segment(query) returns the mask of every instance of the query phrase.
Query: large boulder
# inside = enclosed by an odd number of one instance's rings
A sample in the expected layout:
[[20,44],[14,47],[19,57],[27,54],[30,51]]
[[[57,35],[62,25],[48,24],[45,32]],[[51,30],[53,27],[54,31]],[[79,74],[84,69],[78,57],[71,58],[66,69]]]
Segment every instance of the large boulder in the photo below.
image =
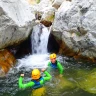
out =
[[56,9],[53,7],[48,7],[48,9],[47,7],[45,11],[44,9],[41,20],[43,20],[53,22],[54,21],[55,13]]
[[25,40],[29,35],[31,31],[34,24],[35,24],[34,22],[35,16],[32,12],[32,10],[26,1],[22,0],[1,0],[0,3],[0,48],[3,48],[10,45],[20,42],[23,40]]
[[43,13],[41,17],[41,23],[45,25],[47,27],[51,26],[53,21],[54,21],[55,13],[56,9],[53,7],[50,7],[46,8],[44,11],[43,9]]
[[[63,3],[58,10],[55,15],[55,21],[54,19],[53,29],[60,31],[57,33],[59,34],[59,32],[62,34],[61,37],[59,36],[61,40],[66,44],[66,46],[78,55],[85,56],[83,57],[88,57],[94,59],[92,58],[96,58],[96,1],[94,0],[73,0],[72,2],[66,1],[63,2]],[[54,30],[53,33],[54,34],[55,34]],[[54,35],[57,37],[58,37],[58,36]]]

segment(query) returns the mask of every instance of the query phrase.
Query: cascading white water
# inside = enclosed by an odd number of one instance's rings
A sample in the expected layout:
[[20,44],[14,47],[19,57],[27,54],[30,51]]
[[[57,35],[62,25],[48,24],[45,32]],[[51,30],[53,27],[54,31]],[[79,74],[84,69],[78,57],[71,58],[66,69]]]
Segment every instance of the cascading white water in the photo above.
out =
[[34,26],[31,37],[32,49],[32,55],[28,56],[27,56],[24,58],[18,60],[18,64],[17,69],[24,67],[27,69],[25,70],[32,68],[30,69],[37,68],[46,68],[47,66],[48,61],[49,59],[49,55],[47,51],[47,45],[50,32],[51,27],[48,32],[48,28],[41,24],[37,24],[39,25]]
[[48,61],[49,57],[48,59],[48,54],[36,54],[28,56],[27,56],[24,58],[18,60],[18,64],[17,69],[21,68],[22,68],[22,67],[27,69],[25,70],[29,70],[35,68],[47,68],[47,66],[49,59]]
[[48,29],[48,28],[41,24],[37,24],[39,25],[34,26],[31,37],[32,47],[32,51],[33,55],[34,53],[38,54],[42,54],[47,53],[47,47],[48,39],[50,32]]

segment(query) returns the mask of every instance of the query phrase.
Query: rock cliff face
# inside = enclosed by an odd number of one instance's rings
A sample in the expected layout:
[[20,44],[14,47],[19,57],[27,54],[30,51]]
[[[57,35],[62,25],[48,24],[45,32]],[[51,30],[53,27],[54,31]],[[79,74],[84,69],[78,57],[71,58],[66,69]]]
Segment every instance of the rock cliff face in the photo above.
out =
[[[37,4],[33,4],[35,11],[36,11],[41,14],[40,22],[44,24],[44,25],[49,27],[53,22],[53,29],[52,33],[56,38],[58,42],[61,42],[62,40],[61,48],[61,53],[71,54],[70,55],[70,56],[74,56],[74,55],[78,57],[78,56],[82,57],[87,57],[91,59],[96,58],[96,42],[95,44],[96,38],[96,27],[95,29],[96,25],[96,11],[96,1],[94,0],[45,0],[38,0],[41,1]],[[33,2],[35,0],[28,0]],[[59,40],[61,41],[58,41]]]
[[[96,58],[96,1],[94,0],[73,0],[72,2],[66,1],[64,1],[55,14],[55,18],[53,26],[53,30],[56,30],[58,31],[57,34],[58,33],[57,35],[55,34],[56,32],[54,31],[53,32],[53,33],[57,38],[62,39],[62,40],[67,47],[75,53],[80,56],[80,55],[86,57],[92,58]],[[56,36],[58,35],[59,35],[61,36]]]
[[15,43],[17,43],[27,38],[29,35],[33,26],[34,22],[35,16],[32,12],[29,5],[23,0],[0,0],[0,48],[3,48],[9,45],[11,45]]

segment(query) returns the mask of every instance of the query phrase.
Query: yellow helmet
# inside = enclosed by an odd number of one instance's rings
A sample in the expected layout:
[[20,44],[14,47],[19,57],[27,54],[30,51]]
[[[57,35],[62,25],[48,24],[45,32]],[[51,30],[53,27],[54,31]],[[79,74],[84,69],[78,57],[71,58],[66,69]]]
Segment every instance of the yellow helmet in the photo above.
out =
[[41,75],[39,70],[38,69],[34,69],[32,72],[32,79],[39,79]]
[[56,58],[56,54],[54,53],[53,52],[50,56],[50,59]]

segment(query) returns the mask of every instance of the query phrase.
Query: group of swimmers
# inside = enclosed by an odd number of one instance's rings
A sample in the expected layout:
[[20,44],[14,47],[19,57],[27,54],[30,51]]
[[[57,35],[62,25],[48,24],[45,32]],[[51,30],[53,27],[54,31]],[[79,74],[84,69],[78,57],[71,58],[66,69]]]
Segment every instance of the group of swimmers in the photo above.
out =
[[[31,76],[32,80],[24,84],[23,82],[24,76],[24,74],[21,74],[19,78],[19,87],[20,89],[31,88],[35,88],[33,89],[38,88],[39,88],[43,86],[45,82],[50,80],[52,78],[51,74],[47,71],[45,70],[47,69],[41,69],[41,71],[45,74],[44,78],[42,75],[41,77],[41,73],[39,69],[33,69]],[[56,58],[57,57],[55,53],[52,53],[50,56],[50,62],[48,62],[48,66],[49,66],[54,69],[58,69],[59,71],[60,77],[64,76],[63,75],[64,68],[63,67],[61,64]]]

